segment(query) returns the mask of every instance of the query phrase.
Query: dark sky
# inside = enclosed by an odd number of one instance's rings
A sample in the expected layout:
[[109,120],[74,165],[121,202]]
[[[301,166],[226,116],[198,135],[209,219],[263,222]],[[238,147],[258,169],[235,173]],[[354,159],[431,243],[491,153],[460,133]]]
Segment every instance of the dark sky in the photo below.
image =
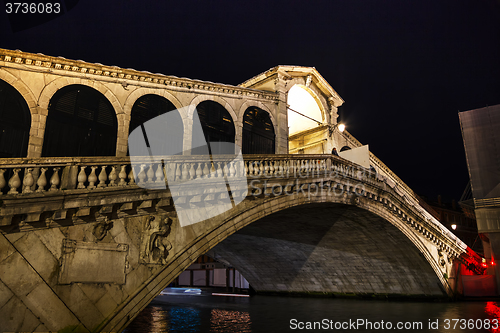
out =
[[442,193],[445,199],[459,198],[469,179],[458,118],[458,112],[500,103],[500,0],[415,0],[234,1],[170,1],[134,0],[108,1],[80,0],[73,9],[55,19],[32,28],[14,32],[4,11],[0,12],[0,48],[14,49],[171,75],[231,84],[238,84],[276,65],[314,66],[346,102],[339,110],[341,118],[351,133],[364,144],[419,194],[433,198]]

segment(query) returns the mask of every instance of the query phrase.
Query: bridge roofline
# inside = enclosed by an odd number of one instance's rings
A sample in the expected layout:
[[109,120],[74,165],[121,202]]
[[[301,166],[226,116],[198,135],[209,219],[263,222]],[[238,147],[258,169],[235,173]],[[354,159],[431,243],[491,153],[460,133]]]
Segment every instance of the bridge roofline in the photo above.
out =
[[315,78],[315,82],[322,92],[329,96],[330,96],[337,100],[337,107],[342,105],[345,101],[339,95],[323,77],[317,70],[315,67],[300,66],[290,65],[278,65],[247,80],[240,84],[239,86],[244,87],[250,87],[256,85],[256,84],[265,80],[270,77],[280,74],[285,77],[290,77],[305,76],[310,75]]
[[110,79],[117,81],[123,80],[126,84],[131,81],[144,82],[170,88],[173,87],[180,88],[216,91],[235,94],[250,97],[257,97],[263,99],[275,100],[279,97],[275,92],[271,92],[252,88],[187,78],[136,70],[131,68],[126,69],[116,66],[105,65],[98,63],[91,63],[81,60],[73,60],[58,56],[59,57],[45,55],[40,53],[35,54],[18,50],[10,50],[0,48],[0,61],[14,65],[23,65],[24,70],[35,69],[39,72],[41,68],[48,72],[55,70],[67,73],[74,73],[90,75],[103,78],[103,80]]

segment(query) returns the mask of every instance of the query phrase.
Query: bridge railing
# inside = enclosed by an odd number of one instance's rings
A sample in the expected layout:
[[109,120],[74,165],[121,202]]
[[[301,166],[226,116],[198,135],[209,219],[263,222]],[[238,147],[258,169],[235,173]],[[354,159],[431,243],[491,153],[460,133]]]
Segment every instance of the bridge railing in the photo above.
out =
[[236,159],[234,155],[215,155],[211,157],[202,155],[174,156],[157,157],[153,160],[149,157],[134,158],[133,164],[129,157],[72,157],[50,158],[22,158],[0,159],[0,195],[20,195],[73,190],[96,190],[113,187],[137,186],[154,185],[165,186],[165,175],[169,182],[179,183],[202,177],[206,179],[242,176],[249,178],[302,178],[341,175],[345,177],[360,178],[362,173],[374,176],[370,171],[338,157],[327,155],[245,155],[243,161]]
[[[304,183],[338,180],[340,184],[356,185],[351,181],[357,181],[364,186],[373,186],[376,192],[380,189],[396,195],[403,204],[408,206],[429,223],[434,224],[441,234],[453,240],[460,248],[467,249],[464,244],[421,206],[412,197],[398,190],[397,186],[367,169],[339,157],[330,155],[245,155],[242,159],[235,159],[235,155],[220,155],[210,156],[196,155],[184,156],[168,156],[152,159],[148,157],[135,158],[132,164],[129,157],[73,157],[51,158],[24,158],[0,159],[0,197],[7,199],[15,199],[21,197],[33,197],[39,199],[47,195],[82,194],[98,191],[113,191],[113,189],[130,188],[164,189],[175,184],[180,185],[187,181],[199,178],[208,183],[215,182],[228,178],[245,176],[249,183],[253,179],[266,179],[280,181],[279,179],[302,179]],[[186,187],[188,192],[201,183]],[[265,182],[260,182],[263,187]]]

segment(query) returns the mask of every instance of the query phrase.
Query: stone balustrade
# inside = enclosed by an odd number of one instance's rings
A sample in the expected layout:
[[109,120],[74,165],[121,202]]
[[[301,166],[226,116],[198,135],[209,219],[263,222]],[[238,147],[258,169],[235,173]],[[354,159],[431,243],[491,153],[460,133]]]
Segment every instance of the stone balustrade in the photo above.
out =
[[132,165],[129,157],[93,157],[71,158],[32,158],[0,159],[0,195],[24,195],[62,191],[83,190],[96,190],[112,187],[124,187],[151,184],[153,189],[155,184],[165,186],[165,175],[170,182],[178,183],[203,177],[207,179],[240,176],[244,175],[248,178],[290,178],[329,175],[333,172],[344,176],[356,178],[361,173],[371,174],[370,172],[345,160],[328,155],[246,155],[243,163],[234,161],[234,156],[215,156],[211,159],[201,156],[169,156],[161,159],[157,158],[153,162],[147,157],[137,160]]
[[[250,189],[238,193],[258,198],[292,193],[305,189],[340,190],[348,204],[358,204],[362,200],[369,204],[381,205],[383,209],[395,214],[420,233],[448,251],[453,248],[457,256],[465,251],[466,245],[434,219],[427,214],[413,198],[400,193],[394,183],[360,166],[338,157],[330,155],[245,155],[241,162],[232,155],[208,156],[170,156],[153,160],[149,157],[135,158],[132,165],[129,157],[16,158],[12,159],[0,159],[0,231],[11,232],[30,230],[36,227],[56,227],[67,224],[84,223],[118,218],[124,214],[141,215],[159,209],[170,210],[174,209],[169,187],[196,179],[200,179],[208,184],[246,175]],[[209,187],[182,186],[188,199],[198,196]],[[290,189],[275,193],[274,186]],[[217,193],[211,193],[211,200],[218,200]],[[356,184],[363,186],[359,192]]]

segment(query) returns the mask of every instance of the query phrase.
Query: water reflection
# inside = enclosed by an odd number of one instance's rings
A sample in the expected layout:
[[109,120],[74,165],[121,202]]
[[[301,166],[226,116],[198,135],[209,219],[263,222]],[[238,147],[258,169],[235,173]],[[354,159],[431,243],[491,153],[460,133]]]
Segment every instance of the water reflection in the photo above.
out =
[[[398,331],[396,327],[397,323],[419,323],[419,332],[441,333],[458,332],[496,332],[500,333],[500,302],[407,302],[371,301],[340,299],[323,299],[272,297],[259,295],[249,298],[201,296],[186,296],[166,295],[154,300],[133,322],[127,329],[127,333],[188,332],[213,333],[230,332],[257,333],[280,332],[297,332],[291,326],[291,319],[303,322],[318,322],[325,319],[337,322],[346,322],[360,320],[375,323],[383,321],[392,323],[393,331]],[[359,327],[358,331],[372,331],[366,327]],[[499,320],[498,328],[495,324],[494,319]],[[339,329],[333,331],[348,331]]]
[[[200,311],[194,308],[172,307],[169,312],[169,322],[170,326],[168,332],[187,332],[185,333],[194,332],[199,332],[199,327],[201,326]],[[166,330],[161,330],[162,333]],[[156,332],[161,332],[159,331],[153,331]]]
[[252,332],[251,327],[251,322],[249,312],[232,311],[217,309],[212,309],[211,314],[211,327],[210,332],[218,333],[225,332],[237,332],[248,333]]
[[134,321],[124,332],[151,333],[169,332],[174,333],[181,333],[200,332],[201,321],[200,316],[200,310],[190,307],[170,307],[166,308],[161,306],[149,305],[138,316]]

